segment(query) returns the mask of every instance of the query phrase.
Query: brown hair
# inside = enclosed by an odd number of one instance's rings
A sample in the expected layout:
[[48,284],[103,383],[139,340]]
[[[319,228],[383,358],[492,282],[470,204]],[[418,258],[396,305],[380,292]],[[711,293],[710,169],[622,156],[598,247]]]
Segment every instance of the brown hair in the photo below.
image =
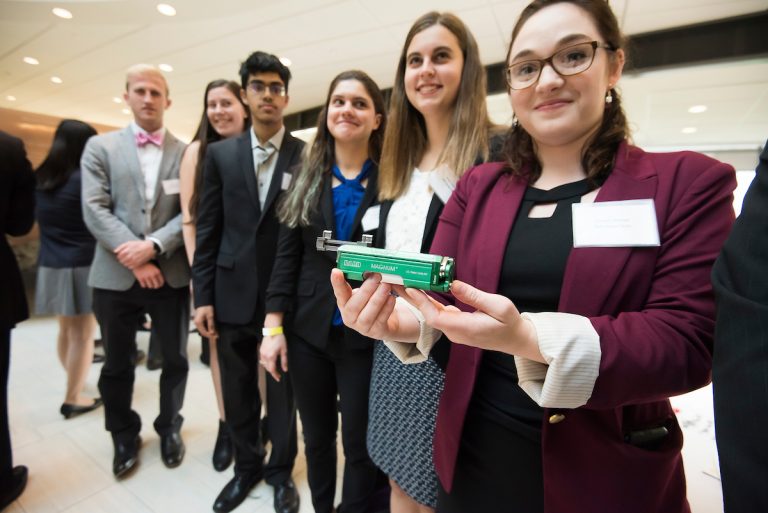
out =
[[441,151],[437,164],[446,163],[458,177],[480,157],[485,161],[488,157],[488,133],[492,125],[488,117],[486,102],[486,77],[484,68],[480,60],[478,46],[472,34],[461,20],[451,13],[441,13],[433,11],[422,16],[414,22],[407,36],[400,56],[390,103],[389,125],[385,134],[379,178],[380,200],[395,199],[406,192],[411,179],[411,173],[423,156],[427,143],[426,125],[422,114],[408,101],[404,86],[407,52],[413,38],[419,33],[438,24],[450,31],[457,39],[464,58],[460,84],[445,147]]
[[335,160],[335,148],[334,139],[327,127],[328,106],[334,91],[339,83],[346,80],[356,80],[362,84],[371,99],[375,113],[381,116],[379,127],[372,132],[368,142],[368,158],[378,165],[381,157],[384,132],[386,128],[386,109],[383,96],[378,86],[365,72],[358,70],[349,70],[338,74],[331,82],[325,102],[317,118],[317,131],[312,144],[305,147],[301,168],[296,173],[289,190],[283,197],[278,207],[277,213],[281,222],[292,228],[299,226],[308,226],[310,222],[310,215],[317,207],[323,176],[330,174]]
[[207,113],[207,101],[209,92],[213,89],[224,87],[229,90],[242,105],[246,115],[244,126],[245,131],[249,125],[250,113],[249,108],[243,102],[241,95],[241,87],[237,82],[223,79],[218,79],[208,83],[206,87],[203,99],[204,104],[201,119],[193,139],[200,142],[198,152],[194,175],[194,187],[189,203],[190,221],[191,225],[195,223],[199,202],[203,184],[203,170],[206,151],[208,144],[221,140],[222,136],[216,131],[209,121]]
[[[629,137],[629,129],[619,93],[613,87],[609,92],[612,98],[612,103],[606,103],[605,113],[599,127],[586,144],[582,154],[582,166],[591,182],[599,182],[610,174],[619,144]],[[625,41],[614,13],[606,0],[535,0],[523,10],[513,30],[505,62],[509,63],[512,46],[523,26],[534,14],[547,7],[560,3],[570,3],[580,8],[590,15],[605,43],[615,50],[625,47]],[[523,176],[531,184],[541,176],[541,164],[537,158],[532,138],[524,128],[515,122],[509,130],[505,142],[503,152],[510,173],[516,176]],[[611,51],[608,57],[615,63],[615,52]]]

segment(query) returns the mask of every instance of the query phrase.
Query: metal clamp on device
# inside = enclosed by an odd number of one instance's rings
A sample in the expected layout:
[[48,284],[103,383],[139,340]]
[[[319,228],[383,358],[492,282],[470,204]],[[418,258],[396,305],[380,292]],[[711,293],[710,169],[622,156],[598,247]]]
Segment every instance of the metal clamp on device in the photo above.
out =
[[408,287],[447,293],[454,278],[454,259],[450,257],[399,251],[392,251],[370,247],[372,240],[371,235],[364,235],[361,242],[353,242],[333,240],[331,231],[325,229],[322,236],[317,238],[316,246],[318,251],[337,251],[337,266],[348,279],[363,281],[367,273],[375,272],[381,274],[383,282],[402,285]]

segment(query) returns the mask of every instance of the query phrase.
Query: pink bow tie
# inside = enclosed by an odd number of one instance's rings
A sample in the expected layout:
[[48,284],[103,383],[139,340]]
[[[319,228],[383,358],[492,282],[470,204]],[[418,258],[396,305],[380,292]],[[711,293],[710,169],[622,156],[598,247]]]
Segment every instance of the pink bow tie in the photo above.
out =
[[161,133],[155,134],[149,134],[142,132],[138,132],[135,137],[137,146],[142,147],[146,146],[146,144],[150,143],[160,147],[162,146],[163,138]]

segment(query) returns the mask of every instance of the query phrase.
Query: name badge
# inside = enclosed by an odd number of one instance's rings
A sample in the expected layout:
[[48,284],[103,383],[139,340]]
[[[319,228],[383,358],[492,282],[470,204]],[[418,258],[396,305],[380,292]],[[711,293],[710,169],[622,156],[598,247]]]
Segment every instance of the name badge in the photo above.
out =
[[166,180],[162,180],[162,186],[163,190],[166,195],[175,195],[180,193],[180,184],[179,179],[168,179]]
[[456,180],[446,165],[444,165],[439,168],[429,173],[428,182],[434,192],[444,204],[447,202],[455,188],[456,184]]
[[290,173],[284,172],[282,177],[281,188],[282,191],[288,190],[289,187],[291,183],[292,178],[292,174]]
[[361,220],[361,224],[364,232],[366,232],[378,229],[379,225],[380,211],[380,205],[375,205],[367,209]]
[[573,244],[575,248],[586,247],[648,247],[660,245],[660,240],[654,203],[651,199],[600,202],[586,204],[578,203],[572,205],[573,234]]

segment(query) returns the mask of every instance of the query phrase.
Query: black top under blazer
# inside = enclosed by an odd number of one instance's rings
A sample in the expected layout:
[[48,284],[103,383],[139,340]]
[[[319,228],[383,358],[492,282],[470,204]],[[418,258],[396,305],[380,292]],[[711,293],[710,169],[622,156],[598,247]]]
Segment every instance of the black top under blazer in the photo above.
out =
[[[281,224],[277,253],[267,294],[267,312],[286,312],[284,323],[289,333],[294,334],[313,346],[332,352],[344,349],[327,347],[336,302],[330,279],[331,270],[336,266],[336,252],[316,251],[316,240],[324,230],[331,230],[336,235],[331,174],[325,174],[317,207],[311,217],[311,224],[305,227],[289,228]],[[377,205],[378,188],[377,183],[378,169],[374,167],[370,172],[366,189],[353,222],[350,240],[359,241],[364,233],[375,235],[375,230],[363,232],[361,221],[368,208]],[[372,340],[346,327],[344,339],[347,348],[371,348]],[[352,281],[352,286],[357,287],[361,283]]]
[[249,130],[240,136],[216,142],[207,148],[202,192],[196,220],[196,248],[192,270],[195,307],[214,305],[215,319],[228,324],[243,325],[263,321],[265,295],[274,261],[278,237],[279,225],[275,213],[276,204],[282,192],[283,174],[292,172],[293,167],[299,164],[304,143],[286,131],[279,152],[263,211],[260,206]]

